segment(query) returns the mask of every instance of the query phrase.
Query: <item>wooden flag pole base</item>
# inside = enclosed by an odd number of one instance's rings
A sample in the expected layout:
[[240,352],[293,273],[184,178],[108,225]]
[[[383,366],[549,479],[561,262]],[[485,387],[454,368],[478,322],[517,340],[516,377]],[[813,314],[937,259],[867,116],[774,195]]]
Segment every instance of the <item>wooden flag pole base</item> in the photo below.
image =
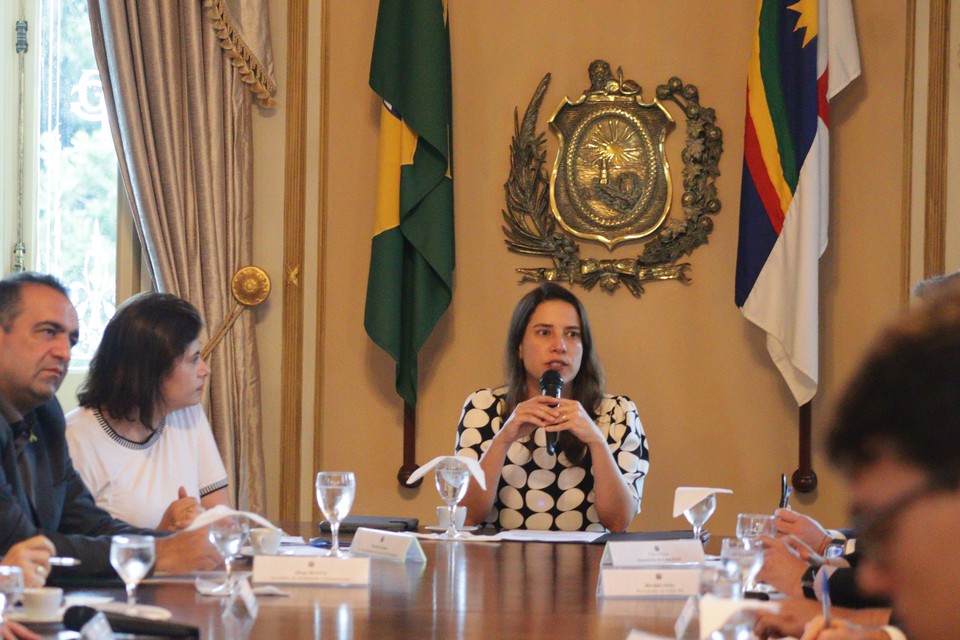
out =
[[398,471],[397,478],[400,485],[405,488],[417,488],[422,485],[423,479],[421,478],[411,484],[406,484],[409,477],[420,467],[415,464],[412,466],[402,466]]
[[816,489],[818,482],[817,476],[812,467],[811,440],[812,401],[799,406],[799,461],[798,468],[792,475],[792,484],[795,490],[802,493],[809,493]]
[[792,475],[792,484],[796,491],[803,493],[809,493],[816,489],[818,482],[817,474],[811,469],[806,473],[801,473],[801,469],[796,469]]
[[416,412],[415,407],[404,402],[403,452],[403,463],[398,472],[397,477],[399,483],[402,487],[409,488],[419,488],[422,483],[422,478],[411,484],[407,484],[407,480],[420,466],[415,462],[416,452],[415,442]]

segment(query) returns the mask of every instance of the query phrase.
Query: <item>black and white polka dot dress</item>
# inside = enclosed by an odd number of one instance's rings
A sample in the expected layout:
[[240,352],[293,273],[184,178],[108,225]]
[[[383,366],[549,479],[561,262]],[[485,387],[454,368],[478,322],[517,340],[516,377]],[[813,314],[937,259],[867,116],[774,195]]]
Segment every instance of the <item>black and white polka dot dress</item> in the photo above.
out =
[[[595,507],[594,478],[591,468],[570,463],[564,454],[552,455],[548,453],[543,430],[534,431],[534,447],[519,441],[512,443],[507,453],[493,506],[485,521],[503,529],[515,529],[604,531]],[[649,468],[649,455],[644,432],[634,403],[628,397],[605,395],[598,409],[597,425],[606,438],[611,451],[636,502],[639,514],[644,479]],[[494,389],[481,389],[466,399],[460,418],[456,448],[457,455],[468,456],[479,460],[508,416],[504,416],[507,387]],[[582,463],[589,466],[589,454]]]

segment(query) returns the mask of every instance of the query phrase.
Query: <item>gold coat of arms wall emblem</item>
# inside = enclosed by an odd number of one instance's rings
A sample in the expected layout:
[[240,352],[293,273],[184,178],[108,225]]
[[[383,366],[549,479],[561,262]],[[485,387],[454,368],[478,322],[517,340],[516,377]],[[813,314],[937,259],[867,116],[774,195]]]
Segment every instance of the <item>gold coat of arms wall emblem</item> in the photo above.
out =
[[550,182],[550,201],[552,211],[565,229],[576,236],[601,242],[611,249],[618,243],[644,237],[655,231],[667,216],[671,202],[671,185],[669,165],[663,152],[666,135],[674,125],[672,117],[657,100],[648,103],[642,102],[639,85],[621,78],[614,79],[606,62],[596,60],[590,68],[591,86],[576,103],[565,98],[549,122],[561,142]]
[[[689,263],[677,262],[707,240],[713,224],[709,216],[721,210],[715,184],[722,147],[722,134],[714,110],[700,107],[698,89],[675,78],[657,87],[655,99],[645,103],[640,85],[624,78],[620,68],[615,77],[606,61],[596,60],[589,67],[590,85],[576,102],[564,98],[549,122],[560,143],[552,172],[547,177],[544,133],[535,131],[538,113],[551,76],[547,73],[538,87],[521,121],[515,112],[515,131],[511,146],[511,170],[505,187],[507,202],[504,231],[509,249],[518,253],[551,256],[554,267],[517,269],[524,281],[561,280],[591,288],[597,284],[611,292],[623,283],[636,297],[643,293],[643,281],[673,279],[688,282]],[[668,100],[680,106],[686,118],[687,139],[683,152],[683,218],[670,217],[673,187],[663,142],[676,123],[662,103]],[[578,244],[570,237],[599,242],[611,251],[620,243],[647,239],[642,253],[634,258],[580,259]]]

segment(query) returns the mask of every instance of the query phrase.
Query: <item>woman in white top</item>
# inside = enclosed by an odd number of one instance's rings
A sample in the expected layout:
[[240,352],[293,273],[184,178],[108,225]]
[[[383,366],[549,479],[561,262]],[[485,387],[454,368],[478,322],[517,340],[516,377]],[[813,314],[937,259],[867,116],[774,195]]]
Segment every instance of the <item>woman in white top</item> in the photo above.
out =
[[200,355],[199,333],[203,322],[192,304],[170,294],[142,293],[124,302],[107,326],[78,397],[81,406],[68,414],[66,436],[73,463],[99,505],[113,516],[137,526],[176,531],[189,525],[200,511],[221,504],[229,505],[226,473],[203,408],[199,405],[210,369]]

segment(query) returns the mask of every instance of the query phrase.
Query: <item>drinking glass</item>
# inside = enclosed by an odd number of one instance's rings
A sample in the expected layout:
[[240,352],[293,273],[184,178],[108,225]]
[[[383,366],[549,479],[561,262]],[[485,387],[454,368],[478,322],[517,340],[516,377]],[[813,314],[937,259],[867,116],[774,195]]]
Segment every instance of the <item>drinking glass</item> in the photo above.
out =
[[0,623],[1,625],[7,611],[21,596],[24,586],[23,570],[18,566],[10,566],[2,565],[0,568],[0,598],[2,598],[2,602],[0,602]]
[[465,463],[453,457],[449,457],[440,462],[435,468],[435,483],[440,496],[447,506],[449,513],[449,522],[447,530],[441,537],[445,538],[454,539],[459,535],[456,525],[456,507],[466,494],[471,473]]
[[147,575],[154,565],[156,557],[155,542],[153,536],[137,535],[117,535],[112,538],[110,553],[110,561],[112,566],[125,583],[127,596],[127,615],[136,615],[137,611],[136,602],[136,589],[139,582]]
[[226,577],[223,585],[216,590],[222,590],[229,594],[233,592],[235,588],[233,570],[234,561],[240,556],[241,549],[249,534],[249,525],[245,517],[225,517],[214,522],[210,525],[208,537],[210,541],[224,559],[226,570]]
[[703,526],[716,510],[716,495],[712,492],[710,495],[682,512],[687,520],[693,527],[693,537],[698,540],[700,539]]
[[765,514],[739,514],[737,521],[736,535],[738,539],[756,539],[762,536],[774,537],[776,533],[776,529],[773,515]]
[[340,550],[338,536],[340,524],[348,515],[354,500],[356,488],[354,472],[318,472],[316,480],[316,495],[318,504],[325,518],[330,524],[332,539],[331,551],[326,555],[334,557],[344,557],[350,555]]
[[715,565],[702,565],[700,574],[698,592],[699,597],[709,594],[722,598],[735,599],[742,599],[742,572],[738,562],[725,562]]
[[750,591],[756,589],[755,580],[757,575],[762,568],[764,559],[763,550],[758,540],[749,538],[738,539],[734,538],[726,538],[722,540],[721,559],[725,562],[732,562],[739,565],[743,583],[743,592]]

